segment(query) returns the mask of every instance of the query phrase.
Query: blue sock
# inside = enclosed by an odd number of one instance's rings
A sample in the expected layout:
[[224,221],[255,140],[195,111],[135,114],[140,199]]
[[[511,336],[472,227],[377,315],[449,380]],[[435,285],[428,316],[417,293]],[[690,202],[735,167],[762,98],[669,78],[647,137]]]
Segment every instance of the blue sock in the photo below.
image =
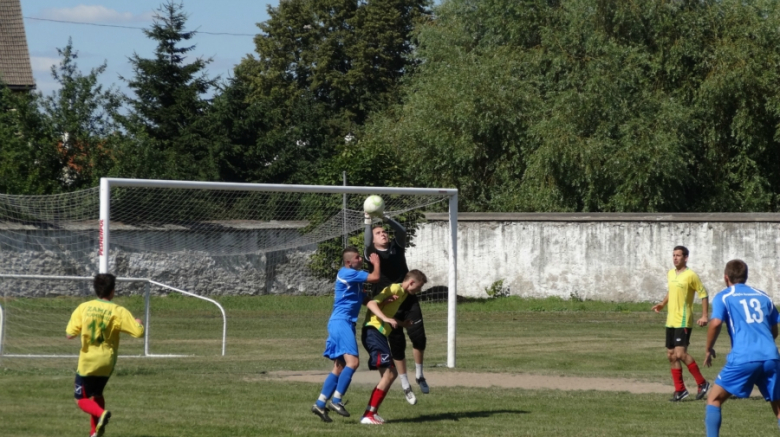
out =
[[780,427],[780,419],[778,419],[778,427]]
[[333,402],[336,403],[341,401],[341,397],[345,394],[351,382],[355,370],[349,367],[345,367],[342,372],[338,379],[338,383],[335,396],[339,396],[333,398]]
[[330,373],[326,379],[324,383],[323,388],[319,397],[317,401],[316,400],[316,405],[321,408],[325,408],[325,403],[333,394],[336,389],[339,377],[333,373]]
[[705,423],[706,427],[707,437],[718,437],[722,419],[721,414],[721,408],[710,405],[707,405],[706,408]]

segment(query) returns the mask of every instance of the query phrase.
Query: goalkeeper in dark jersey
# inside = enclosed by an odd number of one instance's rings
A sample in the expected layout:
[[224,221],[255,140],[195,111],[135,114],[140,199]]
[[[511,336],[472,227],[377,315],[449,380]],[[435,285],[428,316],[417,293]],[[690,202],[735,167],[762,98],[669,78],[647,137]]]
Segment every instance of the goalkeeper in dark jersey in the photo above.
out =
[[[374,285],[375,292],[380,292],[386,287],[394,283],[402,283],[405,276],[409,271],[405,256],[406,230],[402,225],[387,216],[383,218],[394,231],[394,238],[390,240],[387,230],[381,225],[372,227],[372,218],[366,214],[365,221],[365,254],[366,258],[375,253],[380,257],[382,266],[379,282]],[[422,314],[418,298],[414,295],[410,295],[402,304],[395,316],[400,322],[411,321],[411,325],[405,328],[413,347],[413,354],[416,370],[416,379],[422,393],[429,394],[429,388],[423,373],[423,360],[426,343],[426,337]],[[409,383],[405,361],[406,340],[403,331],[403,327],[399,326],[389,334],[388,339],[395,365],[398,371],[406,399],[413,406],[417,401]]]

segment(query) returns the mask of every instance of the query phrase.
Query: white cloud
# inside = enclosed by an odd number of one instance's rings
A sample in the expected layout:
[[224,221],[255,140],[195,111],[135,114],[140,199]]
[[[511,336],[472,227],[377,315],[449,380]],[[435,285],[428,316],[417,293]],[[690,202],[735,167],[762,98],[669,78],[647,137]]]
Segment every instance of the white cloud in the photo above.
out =
[[60,58],[47,57],[31,56],[30,58],[32,70],[35,72],[49,72],[52,66],[57,64],[60,62]]
[[99,5],[79,5],[72,8],[49,8],[42,11],[41,17],[46,19],[72,21],[92,23],[117,23],[140,22],[146,22],[151,21],[153,15],[151,12],[135,15],[129,12],[122,12]]

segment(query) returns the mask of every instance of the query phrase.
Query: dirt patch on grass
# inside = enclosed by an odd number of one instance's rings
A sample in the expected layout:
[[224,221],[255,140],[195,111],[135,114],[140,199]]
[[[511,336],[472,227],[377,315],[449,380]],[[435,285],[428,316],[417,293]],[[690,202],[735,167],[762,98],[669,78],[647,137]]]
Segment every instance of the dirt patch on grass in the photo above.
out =
[[[425,376],[433,392],[436,387],[452,387],[456,386],[485,388],[494,386],[506,388],[535,389],[547,389],[571,391],[583,390],[620,391],[640,394],[655,393],[670,393],[674,390],[672,386],[656,383],[640,382],[628,379],[614,378],[596,378],[523,374],[495,373],[482,373],[451,371],[446,372],[426,371]],[[279,379],[289,381],[317,383],[320,385],[330,371],[277,371],[267,373],[266,378]],[[379,377],[376,371],[361,370],[357,371],[353,377],[353,384],[366,384],[375,385],[378,381]]]

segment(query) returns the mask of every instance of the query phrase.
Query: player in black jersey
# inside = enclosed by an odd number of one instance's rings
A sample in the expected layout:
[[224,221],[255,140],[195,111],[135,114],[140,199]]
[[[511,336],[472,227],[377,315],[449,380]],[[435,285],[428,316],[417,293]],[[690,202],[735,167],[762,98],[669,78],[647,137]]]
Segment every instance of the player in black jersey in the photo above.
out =
[[[383,218],[394,231],[394,238],[391,240],[386,229],[380,225],[372,227],[372,220],[370,216],[366,216],[365,227],[365,257],[375,253],[380,257],[382,267],[379,282],[374,285],[376,292],[380,292],[386,287],[394,283],[401,283],[409,270],[407,266],[405,255],[406,231],[402,225],[387,216]],[[417,296],[411,295],[403,303],[394,317],[401,322],[408,320],[412,323],[406,330],[413,347],[413,354],[416,370],[416,379],[422,393],[429,394],[429,388],[423,373],[423,361],[426,339],[422,313]],[[399,326],[391,332],[388,338],[393,358],[401,380],[406,399],[413,406],[417,400],[412,390],[408,379],[405,360],[406,340],[403,332],[404,328]]]

